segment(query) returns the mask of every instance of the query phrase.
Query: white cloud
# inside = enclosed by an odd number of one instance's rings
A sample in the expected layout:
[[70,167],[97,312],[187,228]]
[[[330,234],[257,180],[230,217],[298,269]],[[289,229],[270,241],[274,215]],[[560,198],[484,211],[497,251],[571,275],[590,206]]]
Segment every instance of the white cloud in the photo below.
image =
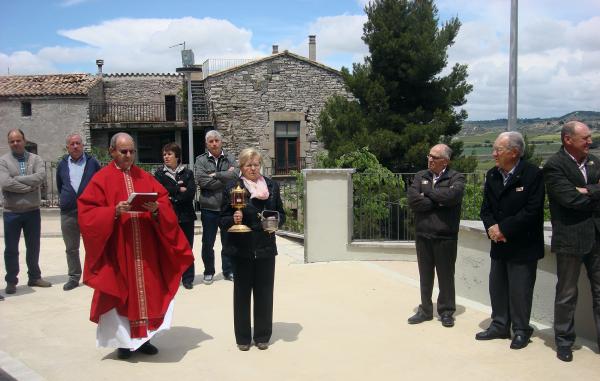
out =
[[86,2],[90,0],[62,0],[59,5],[62,7],[69,7],[81,4]]
[[95,59],[100,58],[105,59],[105,72],[173,72],[175,68],[181,66],[180,49],[168,47],[186,41],[186,48],[193,50],[198,65],[208,58],[254,58],[267,54],[256,49],[251,45],[252,32],[234,25],[228,21],[210,18],[199,19],[187,17],[178,19],[131,19],[125,18],[106,21],[99,24],[68,30],[60,30],[59,34],[81,44],[77,47],[57,46],[43,48],[36,53],[20,52],[0,56],[0,70],[4,71],[5,67],[10,66],[11,73],[20,74],[57,72],[56,68],[63,64],[67,66],[87,67],[90,72],[95,72]]

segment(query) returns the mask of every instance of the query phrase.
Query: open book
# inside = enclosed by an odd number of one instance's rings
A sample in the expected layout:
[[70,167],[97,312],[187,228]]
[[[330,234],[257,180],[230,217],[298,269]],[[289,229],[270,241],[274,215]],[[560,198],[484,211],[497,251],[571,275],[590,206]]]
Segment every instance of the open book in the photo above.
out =
[[139,193],[133,192],[135,193],[131,193],[127,201],[131,206],[131,211],[147,211],[141,206],[147,202],[153,202],[157,200],[158,196],[157,192],[145,193]]

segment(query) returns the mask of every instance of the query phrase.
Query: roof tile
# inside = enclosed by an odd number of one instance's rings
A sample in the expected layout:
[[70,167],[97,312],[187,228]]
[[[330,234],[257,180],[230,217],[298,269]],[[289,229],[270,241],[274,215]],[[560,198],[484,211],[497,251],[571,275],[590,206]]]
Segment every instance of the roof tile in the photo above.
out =
[[62,96],[87,95],[90,88],[94,86],[102,78],[87,74],[58,74],[56,75],[39,75],[17,76],[0,76],[0,97],[23,97],[46,96]]

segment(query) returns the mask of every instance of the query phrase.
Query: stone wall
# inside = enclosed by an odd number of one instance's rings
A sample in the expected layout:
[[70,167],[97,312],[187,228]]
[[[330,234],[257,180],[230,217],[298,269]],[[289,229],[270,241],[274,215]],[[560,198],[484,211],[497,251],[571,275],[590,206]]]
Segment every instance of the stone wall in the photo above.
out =
[[[89,136],[87,125],[88,115],[88,100],[85,96],[80,98],[56,98],[0,99],[0,136],[5,137],[10,129],[19,128],[24,132],[28,141],[36,143],[38,154],[46,161],[57,161],[65,152],[65,136],[72,132],[80,132],[85,137]],[[32,116],[21,116],[21,101],[31,101]],[[0,145],[0,155],[10,151],[5,138]]]
[[321,65],[306,61],[287,54],[281,54],[275,57],[210,76],[204,81],[208,100],[213,106],[217,129],[223,134],[225,148],[236,154],[245,147],[255,147],[261,150],[265,159],[265,165],[269,165],[274,155],[274,121],[301,121],[300,156],[306,158],[306,164],[310,168],[316,152],[322,149],[316,138],[316,130],[318,123],[318,117],[328,98],[335,94],[352,97],[347,91],[340,73]]
[[[109,103],[165,103],[165,95],[178,95],[184,83],[184,79],[182,75],[176,74],[109,74],[103,76],[104,94],[105,101]],[[181,101],[178,96],[177,102]]]

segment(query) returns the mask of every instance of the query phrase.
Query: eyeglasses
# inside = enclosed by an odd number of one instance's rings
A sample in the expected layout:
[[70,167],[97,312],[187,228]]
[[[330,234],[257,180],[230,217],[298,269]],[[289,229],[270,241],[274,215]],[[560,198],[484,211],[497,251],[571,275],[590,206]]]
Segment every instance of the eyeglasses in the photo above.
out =
[[444,157],[434,156],[430,154],[428,154],[427,157],[427,159],[437,160],[444,159]]
[[126,156],[128,153],[132,155],[134,155],[136,152],[136,150],[134,149],[131,150],[125,149],[121,150],[118,150],[119,153]]
[[507,148],[503,147],[493,147],[492,152],[494,152],[499,153],[499,154],[508,150]]

